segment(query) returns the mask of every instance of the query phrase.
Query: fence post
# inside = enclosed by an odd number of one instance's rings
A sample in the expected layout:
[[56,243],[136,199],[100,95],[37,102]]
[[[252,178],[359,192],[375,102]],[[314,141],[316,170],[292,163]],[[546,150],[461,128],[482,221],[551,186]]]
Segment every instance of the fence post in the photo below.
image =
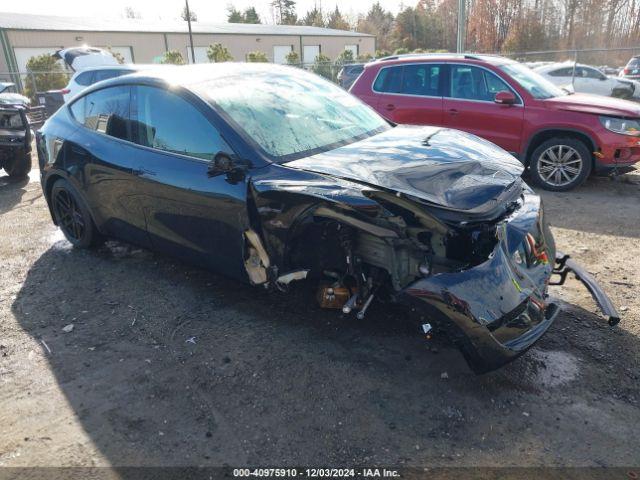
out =
[[28,72],[28,74],[31,80],[33,86],[33,90],[35,98],[37,99],[37,84],[34,73],[32,72]]

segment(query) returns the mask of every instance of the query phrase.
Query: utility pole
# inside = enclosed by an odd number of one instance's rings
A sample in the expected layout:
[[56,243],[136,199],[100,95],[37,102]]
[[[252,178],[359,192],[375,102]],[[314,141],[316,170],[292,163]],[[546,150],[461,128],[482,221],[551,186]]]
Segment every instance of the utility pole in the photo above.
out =
[[466,0],[458,0],[458,14],[457,37],[457,44],[456,49],[457,53],[464,53],[465,49],[465,33],[466,17],[465,12],[466,4]]
[[191,55],[192,63],[196,64],[195,63],[195,57],[193,41],[192,33],[191,20],[190,10],[189,7],[188,0],[185,0],[186,9],[186,13],[188,25],[189,38]]

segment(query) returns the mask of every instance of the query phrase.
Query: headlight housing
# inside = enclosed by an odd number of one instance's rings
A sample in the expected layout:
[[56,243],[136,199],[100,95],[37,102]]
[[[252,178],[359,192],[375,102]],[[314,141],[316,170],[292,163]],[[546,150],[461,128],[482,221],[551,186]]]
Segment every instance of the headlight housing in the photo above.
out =
[[600,123],[608,130],[616,133],[633,136],[640,136],[640,121],[638,120],[614,117],[606,116],[600,116]]

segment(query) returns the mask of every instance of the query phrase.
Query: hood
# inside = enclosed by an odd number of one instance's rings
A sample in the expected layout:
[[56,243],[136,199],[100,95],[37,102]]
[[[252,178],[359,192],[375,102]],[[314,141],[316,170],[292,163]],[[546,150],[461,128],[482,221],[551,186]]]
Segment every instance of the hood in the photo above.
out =
[[544,100],[545,106],[550,109],[570,111],[600,115],[634,118],[640,117],[640,106],[636,103],[629,101],[606,96],[586,94],[573,94]]
[[28,97],[15,93],[0,93],[0,105],[15,105],[30,106],[30,100]]
[[404,125],[392,128],[387,131],[360,141],[329,151],[286,163],[288,167],[325,174],[388,189],[415,197],[444,208],[461,211],[485,211],[496,206],[506,194],[510,194],[521,185],[522,164],[507,152],[489,142],[471,134],[445,128]]

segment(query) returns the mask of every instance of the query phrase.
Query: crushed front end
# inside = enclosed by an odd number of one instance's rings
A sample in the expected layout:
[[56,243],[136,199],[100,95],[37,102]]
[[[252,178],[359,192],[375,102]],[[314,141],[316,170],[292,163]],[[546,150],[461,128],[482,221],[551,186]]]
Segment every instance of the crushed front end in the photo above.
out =
[[[423,311],[426,317],[446,331],[461,350],[471,368],[478,373],[495,369],[520,355],[545,333],[558,313],[558,306],[549,300],[547,289],[554,268],[555,250],[553,238],[545,221],[540,197],[527,191],[522,196],[511,213],[489,227],[495,237],[495,242],[485,261],[471,267],[443,272],[416,280],[402,290],[399,300]],[[477,232],[478,225],[468,224],[462,229]]]
[[[317,299],[321,307],[335,309],[363,320],[376,302],[387,301],[407,306],[425,333],[444,332],[461,351],[473,372],[483,373],[497,368],[521,355],[545,333],[559,312],[559,306],[549,298],[548,288],[558,273],[560,284],[570,271],[586,284],[605,314],[617,316],[615,309],[592,277],[573,262],[557,253],[540,198],[518,178],[501,193],[471,211],[442,207],[416,197],[372,186],[305,173],[305,177],[285,180],[254,179],[253,188],[256,234],[249,234],[247,264],[254,283],[286,290],[291,280],[311,281],[317,287]],[[477,193],[470,184],[469,196]]]

